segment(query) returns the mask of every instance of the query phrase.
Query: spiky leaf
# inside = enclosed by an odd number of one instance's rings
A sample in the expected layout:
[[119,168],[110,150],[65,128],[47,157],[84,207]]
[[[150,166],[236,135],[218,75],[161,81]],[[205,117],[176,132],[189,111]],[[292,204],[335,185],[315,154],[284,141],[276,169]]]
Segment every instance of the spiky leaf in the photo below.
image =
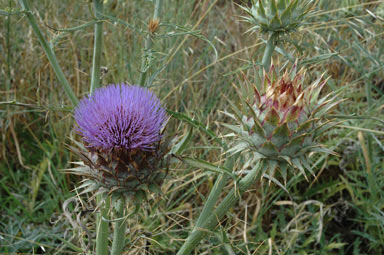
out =
[[278,150],[274,144],[270,142],[267,142],[263,144],[259,150],[260,153],[268,157],[274,157],[278,156],[279,153]]
[[271,140],[273,144],[274,144],[279,148],[283,145],[288,143],[290,139],[290,131],[286,122],[284,124],[276,128],[273,133],[272,136]]

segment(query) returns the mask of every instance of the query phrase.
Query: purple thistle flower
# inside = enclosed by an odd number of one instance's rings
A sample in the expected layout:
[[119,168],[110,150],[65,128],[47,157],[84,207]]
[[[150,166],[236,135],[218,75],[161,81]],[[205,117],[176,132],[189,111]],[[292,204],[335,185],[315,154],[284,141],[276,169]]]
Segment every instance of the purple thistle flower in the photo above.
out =
[[113,149],[142,150],[150,150],[154,147],[154,143],[158,142],[161,138],[160,132],[166,120],[166,113],[159,99],[148,89],[136,86],[132,86],[124,84],[112,85],[98,89],[91,95],[81,100],[75,111],[74,116],[78,126],[77,130],[82,137],[88,148],[106,151],[112,151]]

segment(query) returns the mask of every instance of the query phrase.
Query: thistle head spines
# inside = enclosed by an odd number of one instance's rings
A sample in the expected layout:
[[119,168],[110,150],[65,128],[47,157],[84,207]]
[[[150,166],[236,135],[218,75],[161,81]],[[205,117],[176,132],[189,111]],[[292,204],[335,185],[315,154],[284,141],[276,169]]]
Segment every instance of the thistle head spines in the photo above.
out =
[[[268,72],[263,68],[263,77],[255,79],[263,84],[258,86],[254,83],[250,82],[247,77],[242,77],[239,89],[236,90],[241,98],[247,100],[245,104],[241,103],[239,107],[235,107],[237,112],[242,112],[247,115],[237,118],[245,121],[238,121],[240,128],[232,125],[232,129],[241,141],[241,146],[235,146],[231,153],[240,152],[245,149],[254,152],[256,158],[267,162],[271,160],[281,163],[283,160],[290,163],[286,166],[302,170],[302,166],[309,166],[308,162],[303,162],[308,154],[312,152],[318,147],[317,136],[333,123],[328,123],[323,129],[324,116],[337,105],[336,97],[332,97],[326,96],[320,99],[320,93],[326,82],[322,75],[310,85],[305,86],[305,71],[303,68],[297,71],[297,62],[291,70],[283,72],[279,75],[279,70],[276,66],[272,65]],[[236,129],[241,130],[241,133],[237,133]],[[247,143],[248,147],[242,144]],[[246,110],[241,110],[243,106]],[[253,94],[249,93],[253,90]]]
[[305,17],[311,9],[310,3],[313,1],[309,0],[305,0],[301,1],[295,0],[260,0],[256,1],[251,1],[252,5],[251,7],[240,6],[248,16],[243,17],[244,21],[251,23],[253,26],[247,31],[253,32],[258,29],[259,29],[264,33],[285,34],[295,30],[302,24]]

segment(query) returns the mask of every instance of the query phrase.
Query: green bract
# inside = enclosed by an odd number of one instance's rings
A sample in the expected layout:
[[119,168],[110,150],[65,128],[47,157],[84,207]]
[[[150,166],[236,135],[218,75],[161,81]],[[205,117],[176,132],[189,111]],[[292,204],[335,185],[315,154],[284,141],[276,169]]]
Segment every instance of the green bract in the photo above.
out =
[[253,31],[259,29],[265,33],[269,32],[277,34],[290,32],[295,29],[302,24],[303,19],[309,11],[309,6],[310,0],[252,0],[252,5],[249,9],[249,7],[239,6],[249,15],[243,16],[244,20],[252,24],[254,26],[249,29],[249,31]]
[[252,154],[250,165],[256,160],[262,160],[269,165],[269,177],[273,177],[276,169],[280,169],[285,182],[287,168],[299,169],[305,175],[305,169],[310,170],[308,159],[308,153],[317,151],[330,152],[321,145],[316,143],[316,138],[327,129],[336,124],[324,118],[327,113],[340,102],[335,100],[336,96],[331,98],[329,94],[319,100],[319,94],[326,81],[321,77],[309,86],[304,87],[304,71],[295,73],[295,67],[289,72],[280,77],[273,65],[268,73],[264,73],[263,80],[258,88],[246,81],[241,84],[239,92],[241,103],[240,108],[230,101],[234,114],[227,114],[237,121],[239,125],[223,124],[232,130],[239,139],[229,152],[234,153],[248,151]]

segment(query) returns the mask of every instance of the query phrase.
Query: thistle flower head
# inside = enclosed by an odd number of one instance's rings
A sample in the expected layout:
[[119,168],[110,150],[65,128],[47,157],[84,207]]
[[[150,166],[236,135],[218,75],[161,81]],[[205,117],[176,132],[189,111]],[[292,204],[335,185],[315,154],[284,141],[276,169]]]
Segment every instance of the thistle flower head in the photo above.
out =
[[304,86],[304,71],[296,72],[296,65],[290,72],[286,72],[281,77],[272,64],[270,72],[265,73],[258,86],[247,82],[241,86],[239,92],[242,103],[239,108],[231,102],[235,114],[228,114],[238,121],[240,125],[224,125],[233,130],[240,139],[229,151],[234,153],[244,151],[250,151],[253,156],[251,160],[262,160],[270,165],[270,176],[279,168],[286,180],[286,169],[290,167],[298,169],[305,175],[304,169],[310,170],[308,162],[308,153],[319,151],[328,151],[321,145],[317,143],[317,137],[323,132],[334,125],[332,121],[324,120],[327,113],[340,102],[335,100],[336,96],[332,98],[328,95],[318,100],[320,92],[326,81],[320,77],[309,86]]
[[163,170],[167,167],[165,157],[168,151],[168,144],[162,141],[162,132],[167,116],[158,98],[149,90],[141,87],[122,84],[120,85],[111,85],[98,89],[91,95],[81,100],[75,111],[75,119],[78,125],[76,129],[82,138],[84,145],[78,144],[80,149],[70,147],[82,160],[76,168],[69,169],[70,173],[86,176],[88,180],[80,187],[85,188],[84,192],[99,190],[99,193],[133,195],[141,198],[148,192],[159,186],[162,182],[166,174]]
[[245,21],[254,25],[248,31],[254,31],[259,29],[264,33],[270,32],[280,34],[284,33],[288,33],[296,29],[301,25],[304,18],[309,11],[309,6],[310,0],[252,0],[252,5],[249,9],[249,7],[240,6],[248,15],[243,17]]
[[78,125],[78,131],[81,135],[88,148],[106,151],[111,151],[114,149],[136,150],[134,149],[147,150],[153,148],[153,145],[161,139],[160,131],[164,124],[166,117],[165,111],[161,104],[159,99],[155,97],[153,93],[147,89],[136,86],[122,85],[112,85],[96,90],[93,95],[88,96],[81,101],[75,111],[75,119]]
[[264,71],[263,87],[260,93],[255,86],[255,99],[253,103],[255,110],[265,112],[264,117],[272,118],[274,117],[278,118],[278,124],[281,124],[303,119],[300,115],[306,115],[304,117],[308,117],[311,105],[313,106],[311,100],[312,93],[316,91],[320,91],[325,84],[325,81],[315,83],[308,87],[304,88],[304,76],[305,78],[304,69],[295,74],[295,66],[290,72],[286,71],[282,77],[279,77],[274,66],[272,64],[269,74]]

